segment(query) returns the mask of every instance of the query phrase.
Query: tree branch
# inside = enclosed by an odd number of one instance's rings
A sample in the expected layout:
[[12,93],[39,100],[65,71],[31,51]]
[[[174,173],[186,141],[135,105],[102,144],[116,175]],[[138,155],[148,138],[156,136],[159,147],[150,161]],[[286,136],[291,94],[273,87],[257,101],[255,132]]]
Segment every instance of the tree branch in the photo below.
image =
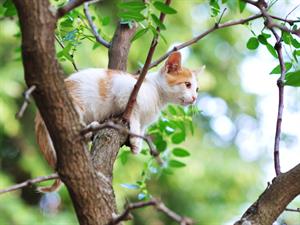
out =
[[[232,26],[244,24],[248,22],[256,19],[262,17],[262,14],[257,14],[244,19],[240,19],[240,20],[226,22],[222,24],[216,24],[212,27],[206,31],[195,37],[181,44],[174,47],[169,51],[158,59],[157,60],[150,64],[148,69],[155,67],[165,60],[170,54],[174,52],[189,46],[193,44],[197,43],[197,42],[216,30],[221,29]],[[142,71],[138,70],[136,73],[140,74],[139,73]]]
[[259,197],[257,201],[251,205],[248,209],[243,215],[241,219],[234,224],[237,225],[249,224],[254,225],[271,225],[286,208],[286,207],[294,198],[300,194],[300,164],[299,164],[288,172],[279,174]]
[[[160,28],[158,27],[156,28],[157,34],[158,35],[155,35],[151,43],[149,51],[147,56],[146,61],[144,65],[141,73],[132,91],[130,96],[126,107],[122,117],[126,120],[129,121],[130,116],[132,112],[134,104],[135,104],[138,93],[141,86],[144,80],[149,68],[154,52],[158,43],[159,34],[160,32]],[[164,12],[163,14],[162,12],[159,19],[161,23],[163,23],[165,16]],[[165,3],[166,5],[170,5],[171,1],[172,0],[166,0]]]
[[115,129],[119,131],[128,135],[143,139],[147,144],[149,147],[150,153],[157,161],[161,166],[163,163],[162,159],[159,157],[159,153],[154,146],[151,139],[147,136],[140,135],[133,133],[127,128],[121,125],[115,123],[111,121],[105,122],[107,123],[99,124],[97,121],[93,122],[83,129],[82,129],[80,133],[84,136],[90,132],[95,132],[105,128],[111,128]]
[[54,179],[59,178],[59,177],[57,173],[52,174],[47,176],[42,176],[27,180],[23,182],[12,186],[5,189],[0,190],[0,195],[5,193],[14,191],[20,189],[24,187],[34,185],[32,184],[38,183],[49,180],[53,180]]
[[75,8],[79,6],[85,2],[89,1],[91,0],[69,0],[68,3],[67,3],[63,6],[58,9],[56,15],[57,18],[61,18],[62,17],[69,12]]
[[95,3],[93,2],[88,2],[84,3],[84,12],[89,24],[91,28],[91,30],[93,34],[94,35],[97,42],[101,44],[107,48],[111,47],[110,46],[110,43],[108,42],[100,36],[98,32],[95,24],[94,24],[89,11],[89,4],[91,3]]
[[19,112],[16,113],[16,118],[19,119],[22,117],[26,109],[30,103],[30,96],[32,93],[36,88],[36,86],[34,85],[32,86],[24,92],[24,101],[19,111]]
[[176,213],[167,207],[166,207],[164,203],[154,198],[150,200],[145,202],[140,202],[132,203],[128,204],[128,205],[123,213],[113,219],[109,224],[110,225],[115,225],[127,219],[133,210],[145,207],[152,206],[156,208],[156,210],[162,212],[167,216],[181,225],[191,225],[195,223],[190,218],[184,217],[181,216]]

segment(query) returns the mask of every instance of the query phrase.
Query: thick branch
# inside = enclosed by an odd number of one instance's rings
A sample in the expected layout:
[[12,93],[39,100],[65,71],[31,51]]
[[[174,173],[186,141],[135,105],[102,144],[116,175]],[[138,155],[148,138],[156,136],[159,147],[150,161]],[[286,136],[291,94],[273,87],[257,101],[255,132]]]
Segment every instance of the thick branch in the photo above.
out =
[[108,55],[109,55],[109,61],[108,68],[113,69],[115,69],[125,71],[127,70],[127,61],[129,52],[131,45],[131,40],[137,28],[135,24],[131,27],[130,28],[128,24],[122,24],[119,22],[116,30],[113,37],[111,44]]
[[109,224],[110,225],[115,225],[127,219],[133,210],[145,207],[152,206],[156,208],[156,210],[157,210],[163,213],[171,219],[181,224],[182,225],[192,225],[194,222],[189,218],[181,216],[176,213],[170,209],[162,202],[154,198],[148,201],[144,202],[129,203],[124,212],[112,220]]
[[[159,33],[160,33],[160,29],[158,26],[156,30],[157,32],[157,34],[153,39],[151,43],[149,51],[147,56],[146,61],[144,65],[141,73],[134,87],[133,91],[132,91],[124,113],[123,116],[124,119],[128,121],[132,112],[134,104],[135,104],[138,93],[141,86],[144,80],[149,68],[154,52],[158,43]],[[161,13],[159,18],[161,23],[163,23],[165,17],[165,13]],[[171,1],[172,0],[166,0],[165,3],[166,5],[170,5]]]
[[115,123],[111,121],[101,124],[97,123],[99,122],[94,122],[89,125],[86,127],[81,131],[81,135],[85,135],[89,133],[89,132],[93,132],[101,130],[105,128],[112,128],[117,130],[121,132],[131,136],[143,139],[147,144],[149,148],[150,152],[151,155],[156,158],[156,159],[159,164],[161,164],[163,163],[160,157],[159,156],[159,152],[156,150],[152,141],[148,136],[145,136],[133,133],[127,128],[126,127]]
[[55,173],[47,176],[42,176],[27,180],[23,182],[12,186],[5,189],[0,190],[0,194],[4,194],[5,193],[14,191],[20,189],[24,187],[33,185],[34,184],[49,180],[52,180],[60,177],[57,175],[59,174]]
[[286,208],[286,207],[294,198],[300,194],[300,164],[289,171],[285,173],[281,173],[280,175],[273,179],[272,183],[267,188],[261,195],[258,199],[244,214],[240,220],[235,223],[235,225],[249,224],[254,225],[271,225]]
[[107,183],[105,177],[95,171],[90,155],[86,148],[86,144],[79,138],[81,127],[79,118],[64,84],[64,75],[56,59],[55,44],[55,39],[54,35],[56,26],[57,18],[52,13],[49,0],[14,0],[18,13],[20,22],[22,37],[22,55],[27,86],[36,85],[37,89],[33,92],[33,96],[51,137],[57,154],[57,171],[59,176],[66,185],[70,194],[80,225],[103,225],[110,221],[113,213],[115,213],[115,207],[113,203],[108,204],[114,196],[111,191],[111,187]]

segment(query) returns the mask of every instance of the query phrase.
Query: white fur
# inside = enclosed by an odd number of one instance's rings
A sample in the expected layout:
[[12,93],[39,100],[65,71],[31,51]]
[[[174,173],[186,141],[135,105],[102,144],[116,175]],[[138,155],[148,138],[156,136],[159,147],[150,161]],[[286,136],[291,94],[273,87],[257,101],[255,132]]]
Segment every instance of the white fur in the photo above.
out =
[[[76,107],[84,123],[88,124],[94,121],[102,121],[113,115],[119,115],[124,111],[133,88],[137,80],[131,75],[124,72],[120,72],[114,71],[114,75],[111,75],[111,81],[108,85],[107,97],[103,97],[99,95],[99,81],[102,79],[107,79],[107,70],[103,69],[86,69],[71,75],[67,80],[75,80],[80,84],[78,92],[76,94],[79,95],[84,105],[84,111],[80,110],[79,107]],[[163,107],[168,103],[173,103],[185,105],[193,103],[197,94],[196,90],[197,86],[196,74],[195,76],[194,72],[192,77],[189,81],[193,85],[188,89],[184,83],[172,86],[168,85],[163,71],[148,74],[142,85],[137,97],[130,120],[130,129],[132,133],[143,135],[147,126],[156,120]],[[137,138],[130,138],[131,147],[134,153],[138,153],[141,148],[141,139]],[[71,92],[71,95],[76,93]]]

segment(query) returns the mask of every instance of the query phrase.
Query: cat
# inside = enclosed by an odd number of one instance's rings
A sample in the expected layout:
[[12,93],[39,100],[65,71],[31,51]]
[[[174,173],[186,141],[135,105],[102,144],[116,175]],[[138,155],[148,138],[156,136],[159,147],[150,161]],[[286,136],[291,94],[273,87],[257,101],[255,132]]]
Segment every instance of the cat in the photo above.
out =
[[[168,58],[162,69],[158,72],[148,74],[145,79],[138,94],[129,122],[131,132],[140,135],[144,135],[147,126],[155,121],[158,117],[163,107],[169,103],[179,104],[185,106],[194,103],[197,97],[198,88],[197,81],[197,71],[188,69],[181,66],[181,56],[180,52],[173,52]],[[138,77],[125,72],[107,69],[92,69],[86,69],[75,73],[69,76],[65,81],[66,87],[70,94],[81,121],[85,124],[89,124],[95,121],[102,121],[114,115],[119,115],[125,110],[129,97]],[[44,156],[54,170],[56,166],[56,153],[45,125],[39,113],[37,113],[35,120],[35,129],[37,141]],[[142,139],[135,137],[130,137],[129,141],[131,146],[131,151],[136,155],[141,149]],[[57,189],[61,182],[58,178],[51,187],[40,187],[38,191],[45,192],[51,192]]]

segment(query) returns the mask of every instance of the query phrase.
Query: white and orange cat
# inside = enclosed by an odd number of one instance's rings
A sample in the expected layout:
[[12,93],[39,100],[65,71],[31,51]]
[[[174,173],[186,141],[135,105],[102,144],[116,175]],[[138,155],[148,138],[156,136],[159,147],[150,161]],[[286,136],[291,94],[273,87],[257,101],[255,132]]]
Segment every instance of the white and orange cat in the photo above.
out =
[[[185,68],[181,66],[181,54],[178,52],[173,52],[168,58],[163,68],[158,72],[148,74],[145,79],[138,94],[129,123],[131,132],[137,134],[143,135],[148,125],[155,121],[159,115],[163,107],[169,103],[181,104],[185,106],[194,103],[197,97],[197,86],[196,71]],[[119,115],[124,111],[133,88],[136,82],[136,77],[125,72],[115,70],[101,69],[86,69],[69,76],[65,81],[66,86],[73,100],[75,107],[78,112],[83,123],[89,124],[95,121],[102,121],[114,115]],[[56,153],[54,149],[49,134],[38,112],[35,122],[35,129],[38,143],[48,163],[55,169],[56,165]],[[140,138],[132,137],[130,139],[131,149],[133,153],[140,153],[142,140]],[[50,187],[40,188],[40,191],[45,192],[53,191],[61,184],[59,179]]]

